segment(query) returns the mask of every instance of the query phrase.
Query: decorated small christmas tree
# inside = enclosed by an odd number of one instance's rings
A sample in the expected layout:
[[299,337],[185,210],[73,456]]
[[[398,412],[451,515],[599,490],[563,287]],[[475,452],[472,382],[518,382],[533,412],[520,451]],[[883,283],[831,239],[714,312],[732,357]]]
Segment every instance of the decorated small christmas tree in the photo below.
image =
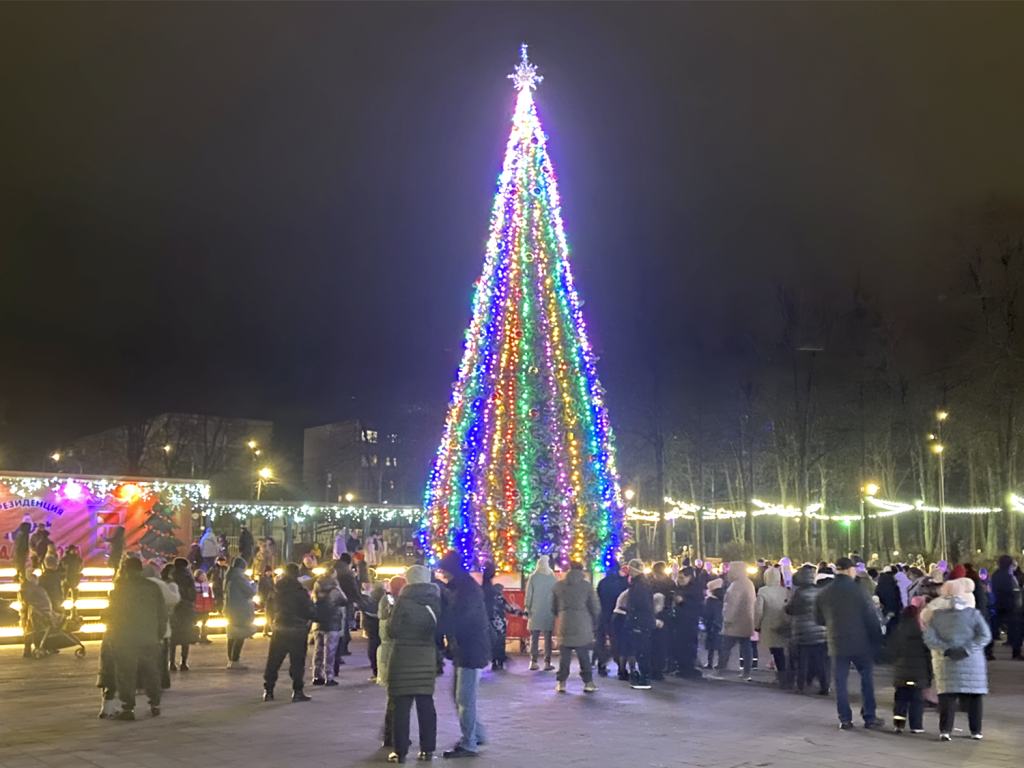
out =
[[599,567],[611,567],[622,544],[623,509],[614,460],[613,437],[570,268],[554,172],[533,99],[533,90],[541,80],[522,46],[522,61],[510,77],[519,92],[496,198],[482,275],[476,285],[472,317],[441,443],[425,495],[424,541],[434,558],[454,548],[462,553],[467,567],[476,568],[489,559],[504,571],[529,570],[538,554],[549,554],[557,564],[577,559]]
[[158,499],[153,504],[144,525],[146,530],[140,539],[141,551],[144,559],[152,559],[159,558],[164,560],[178,556],[182,542],[175,537],[175,526],[172,509]]

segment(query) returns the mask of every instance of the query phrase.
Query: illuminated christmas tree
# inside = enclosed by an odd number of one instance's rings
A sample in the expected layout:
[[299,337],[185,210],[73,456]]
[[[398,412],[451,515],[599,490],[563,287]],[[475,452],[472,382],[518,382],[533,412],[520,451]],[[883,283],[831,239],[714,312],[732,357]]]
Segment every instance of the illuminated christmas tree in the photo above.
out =
[[141,552],[145,560],[158,558],[168,560],[178,556],[183,543],[175,537],[176,528],[173,510],[165,504],[158,500],[153,503],[149,514],[144,524],[146,531],[140,538]]
[[455,547],[462,553],[467,567],[475,568],[491,558],[504,571],[530,570],[537,555],[548,554],[554,563],[581,560],[600,568],[611,566],[622,545],[623,509],[614,459],[613,437],[570,268],[555,177],[532,94],[541,79],[528,59],[525,44],[512,79],[519,93],[496,198],[482,276],[476,284],[472,319],[440,446],[426,491],[423,541],[435,558]]

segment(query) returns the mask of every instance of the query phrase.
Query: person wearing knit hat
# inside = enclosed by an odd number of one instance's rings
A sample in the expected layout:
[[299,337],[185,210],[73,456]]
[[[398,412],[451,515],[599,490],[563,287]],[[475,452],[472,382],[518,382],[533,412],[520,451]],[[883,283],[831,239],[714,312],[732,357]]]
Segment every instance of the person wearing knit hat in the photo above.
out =
[[631,577],[644,575],[644,566],[642,561],[638,559],[631,559],[627,565],[630,578]]
[[988,693],[987,666],[983,650],[991,640],[992,634],[986,620],[973,606],[973,581],[964,578],[949,581],[942,587],[942,596],[929,603],[925,610],[931,609],[931,616],[924,625],[924,642],[930,648],[936,690],[939,698],[940,740],[950,741],[958,704],[966,704],[971,736],[975,739],[982,739],[982,697]]

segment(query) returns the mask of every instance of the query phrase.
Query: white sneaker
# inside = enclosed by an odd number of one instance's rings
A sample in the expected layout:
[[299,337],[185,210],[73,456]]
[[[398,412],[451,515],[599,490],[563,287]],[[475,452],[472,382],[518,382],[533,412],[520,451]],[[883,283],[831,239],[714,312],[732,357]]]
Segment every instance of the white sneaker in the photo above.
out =
[[592,693],[598,691],[598,688],[594,682],[587,682],[584,687],[584,693]]
[[534,661],[532,661],[529,666],[529,670],[534,671],[539,670],[539,666],[538,662]]
[[101,712],[99,714],[99,719],[104,719],[109,718],[118,713],[120,709],[120,704],[118,699],[113,699],[111,700],[103,700]]
[[971,735],[971,739],[974,740],[982,740],[984,735],[980,733],[976,733]]
[[951,741],[951,735],[948,733],[940,733],[939,740],[942,741]]
[[229,661],[228,666],[227,664],[227,669],[240,670],[244,670],[248,668],[239,661]]
[[566,693],[566,683],[561,681],[556,683],[556,692],[561,693]]

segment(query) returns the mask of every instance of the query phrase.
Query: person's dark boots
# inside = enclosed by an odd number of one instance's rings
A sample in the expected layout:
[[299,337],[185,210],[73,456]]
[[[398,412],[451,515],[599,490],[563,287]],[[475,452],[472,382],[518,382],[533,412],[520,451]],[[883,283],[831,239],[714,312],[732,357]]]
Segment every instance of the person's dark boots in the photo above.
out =
[[124,721],[135,721],[134,711],[130,709],[123,709],[109,719]]
[[293,703],[311,701],[313,698],[306,694],[301,690],[293,690],[292,701]]
[[274,701],[274,691],[273,687],[265,687],[263,697],[263,701],[265,702]]
[[190,669],[189,665],[184,661],[182,661],[179,667],[180,671],[185,672],[189,671]]

